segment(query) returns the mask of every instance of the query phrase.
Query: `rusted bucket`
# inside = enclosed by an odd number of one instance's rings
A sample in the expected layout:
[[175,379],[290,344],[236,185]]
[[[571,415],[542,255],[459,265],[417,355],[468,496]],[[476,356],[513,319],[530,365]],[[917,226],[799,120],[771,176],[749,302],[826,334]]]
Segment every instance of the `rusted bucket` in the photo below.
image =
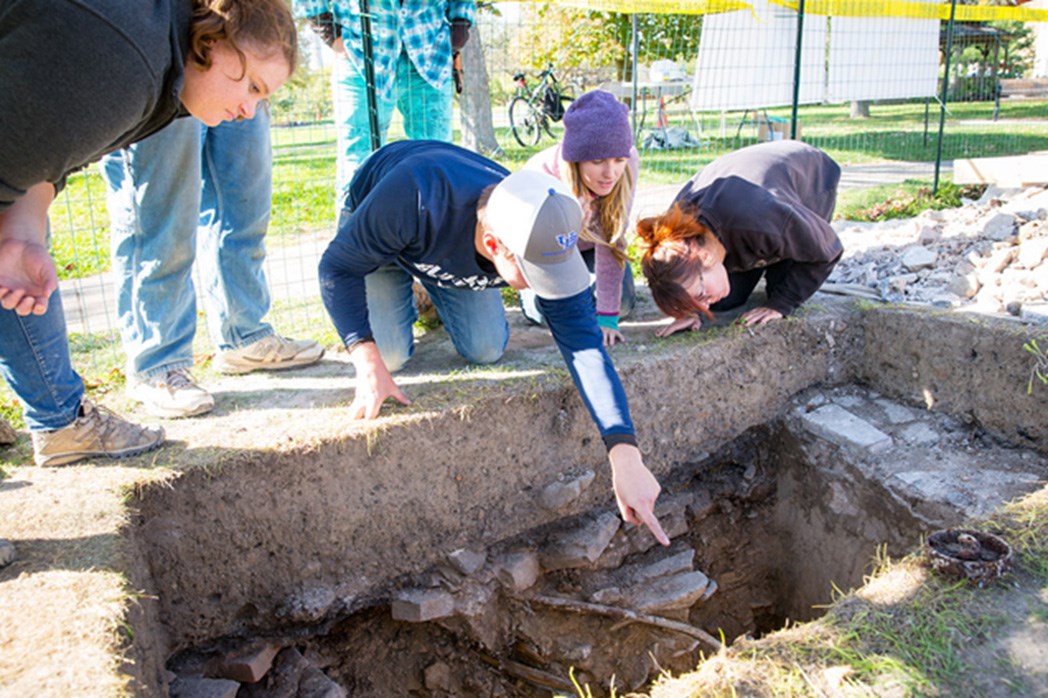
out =
[[1013,553],[1009,544],[995,535],[971,529],[955,529],[951,528],[934,532],[928,538],[925,545],[925,552],[933,569],[948,575],[966,578],[981,587],[1005,573],[1011,565]]

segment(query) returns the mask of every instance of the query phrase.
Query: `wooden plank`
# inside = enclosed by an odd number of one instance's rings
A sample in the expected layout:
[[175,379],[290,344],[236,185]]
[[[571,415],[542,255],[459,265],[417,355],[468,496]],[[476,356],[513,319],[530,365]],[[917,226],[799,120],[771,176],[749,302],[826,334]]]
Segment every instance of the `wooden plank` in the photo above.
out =
[[1015,188],[1038,185],[1048,185],[1048,153],[1038,153],[1019,156],[988,158],[954,159],[953,164],[953,181],[958,184],[993,184],[1003,187]]

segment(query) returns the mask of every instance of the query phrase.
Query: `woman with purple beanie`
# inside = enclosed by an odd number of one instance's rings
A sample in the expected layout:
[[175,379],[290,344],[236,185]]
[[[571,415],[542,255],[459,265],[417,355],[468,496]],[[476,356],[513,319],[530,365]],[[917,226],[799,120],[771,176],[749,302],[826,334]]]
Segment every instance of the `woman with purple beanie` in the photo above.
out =
[[[572,190],[582,206],[585,215],[578,246],[595,280],[593,285],[596,298],[597,319],[603,333],[605,347],[625,340],[618,327],[619,319],[628,315],[635,303],[633,276],[628,265],[626,231],[633,203],[640,159],[633,142],[627,107],[608,92],[595,89],[576,99],[564,113],[565,134],[561,143],[536,154],[525,164],[524,169],[539,170],[558,178]],[[521,292],[521,306],[526,318],[537,324],[544,320],[536,305],[534,294],[526,289]]]

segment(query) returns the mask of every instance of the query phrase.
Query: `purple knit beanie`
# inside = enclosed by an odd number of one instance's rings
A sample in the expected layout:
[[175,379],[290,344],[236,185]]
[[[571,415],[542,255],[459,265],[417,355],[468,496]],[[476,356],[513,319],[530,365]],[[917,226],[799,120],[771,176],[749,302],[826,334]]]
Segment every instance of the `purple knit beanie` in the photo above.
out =
[[633,143],[633,136],[629,121],[627,105],[617,100],[609,91],[595,90],[584,94],[572,102],[563,117],[565,132],[561,149],[561,157],[567,162],[577,162],[629,156]]

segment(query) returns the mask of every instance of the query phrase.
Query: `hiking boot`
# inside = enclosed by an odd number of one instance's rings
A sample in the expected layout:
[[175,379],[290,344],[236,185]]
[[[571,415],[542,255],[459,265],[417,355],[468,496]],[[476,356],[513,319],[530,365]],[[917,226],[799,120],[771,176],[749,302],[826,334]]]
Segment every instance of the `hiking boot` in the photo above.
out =
[[80,416],[71,424],[58,430],[33,432],[32,437],[34,448],[35,461],[38,466],[58,466],[70,464],[83,459],[98,456],[119,458],[136,455],[159,446],[164,440],[164,430],[159,427],[145,427],[129,422],[106,408],[83,399],[80,409]]
[[304,366],[317,362],[324,355],[324,350],[317,342],[310,340],[294,340],[276,335],[269,335],[247,346],[237,349],[219,352],[214,362],[215,369],[224,374],[243,374],[258,370],[281,370]]
[[211,394],[196,384],[190,372],[186,369],[172,369],[161,375],[141,381],[135,381],[126,388],[128,396],[142,403],[148,412],[156,417],[171,418],[187,417],[203,414],[213,409],[215,402]]

